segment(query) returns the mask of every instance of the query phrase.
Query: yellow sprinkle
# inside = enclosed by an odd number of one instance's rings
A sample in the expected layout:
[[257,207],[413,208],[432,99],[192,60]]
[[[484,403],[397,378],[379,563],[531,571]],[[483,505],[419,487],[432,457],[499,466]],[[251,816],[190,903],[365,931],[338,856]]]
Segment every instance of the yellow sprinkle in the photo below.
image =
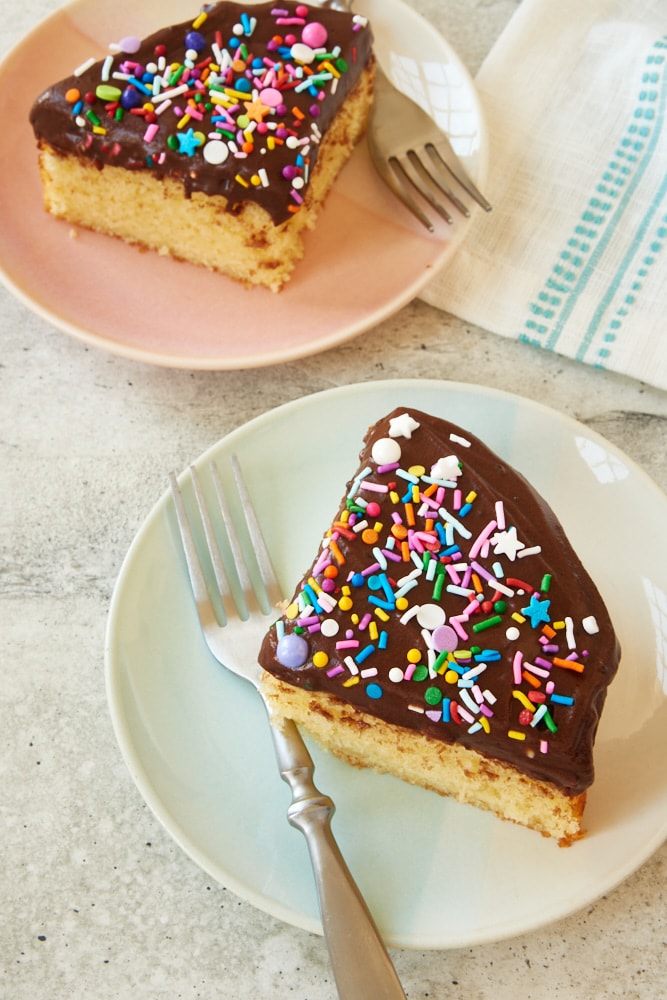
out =
[[349,678],[344,682],[343,687],[350,687],[359,683],[359,677],[360,676],[356,675]]
[[339,608],[343,611],[347,611],[351,609],[353,605],[352,599],[346,596],[342,596],[339,602]]
[[392,503],[397,504],[399,501],[399,497],[397,492],[393,491],[391,491],[389,495],[392,502]]
[[448,670],[445,674],[445,681],[450,684],[456,684],[459,677],[458,673],[454,670]]
[[421,651],[419,649],[413,648],[407,652],[407,658],[408,662],[416,664],[420,662],[422,657]]
[[509,738],[519,741],[524,741],[526,738],[526,734],[523,732],[513,730],[509,730],[507,734]]
[[518,612],[514,612],[511,617],[514,620],[521,624],[523,624],[526,620],[524,616],[523,616]]
[[190,122],[191,118],[187,113],[184,113],[178,121],[177,128],[180,129]]
[[409,606],[409,600],[405,597],[401,597],[396,599],[396,609],[399,611],[405,611]]
[[479,715],[479,721],[482,727],[487,734],[490,733],[490,722],[488,718],[483,715]]
[[471,503],[476,499],[477,495],[476,491],[471,491],[466,495],[465,500],[466,503]]
[[359,618],[358,614],[354,613],[356,614],[351,615],[351,620],[352,624],[357,625],[359,624]]
[[317,651],[313,656],[313,663],[315,667],[321,668],[325,667],[329,663],[329,658],[327,654],[322,651]]
[[248,189],[249,185],[248,181],[239,174],[235,175],[235,179],[238,183]]
[[192,27],[196,30],[203,25],[203,23],[207,20],[208,14],[204,11],[202,11],[193,22]]
[[314,577],[311,576],[308,580],[309,584],[316,593],[321,593],[321,587],[317,582]]
[[530,702],[523,692],[519,690],[515,689],[512,693],[514,698],[518,700],[524,707],[526,709],[534,713],[535,709],[534,705]]
[[288,607],[285,612],[285,616],[290,620],[296,619],[299,615],[299,606],[295,603],[291,603]]
[[336,78],[340,78],[341,74],[333,64],[328,60],[322,61],[319,65],[321,70],[325,70],[329,72]]
[[381,621],[386,622],[389,620],[389,615],[383,610],[385,609],[377,608],[376,607],[375,612],[376,617],[380,619]]
[[107,131],[105,127],[99,126],[93,126],[92,130],[95,134],[100,135],[106,135]]
[[375,621],[371,621],[369,625],[369,635],[372,641],[376,641],[379,637],[379,633],[377,624]]

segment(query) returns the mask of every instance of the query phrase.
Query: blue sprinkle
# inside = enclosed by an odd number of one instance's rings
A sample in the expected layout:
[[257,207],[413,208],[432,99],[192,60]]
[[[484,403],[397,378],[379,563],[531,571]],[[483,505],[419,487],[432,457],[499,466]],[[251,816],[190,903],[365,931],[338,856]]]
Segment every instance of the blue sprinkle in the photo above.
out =
[[356,663],[359,664],[363,662],[370,656],[375,652],[375,647],[373,644],[369,644],[361,650],[359,652],[354,658]]
[[383,691],[380,685],[375,683],[372,683],[367,686],[366,690],[366,694],[372,699],[376,700],[380,699],[383,695]]
[[574,698],[567,696],[555,694],[552,694],[550,698],[551,702],[556,704],[569,705],[574,705]]

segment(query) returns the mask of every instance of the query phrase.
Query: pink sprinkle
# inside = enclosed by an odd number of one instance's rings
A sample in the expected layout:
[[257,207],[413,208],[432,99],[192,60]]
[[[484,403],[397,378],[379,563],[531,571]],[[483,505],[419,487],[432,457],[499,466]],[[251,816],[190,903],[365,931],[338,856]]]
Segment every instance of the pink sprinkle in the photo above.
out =
[[149,144],[153,139],[159,130],[159,126],[157,123],[153,123],[148,126],[144,135],[144,141]]
[[522,678],[522,670],[523,654],[521,650],[517,650],[513,659],[513,675],[515,684],[520,685]]

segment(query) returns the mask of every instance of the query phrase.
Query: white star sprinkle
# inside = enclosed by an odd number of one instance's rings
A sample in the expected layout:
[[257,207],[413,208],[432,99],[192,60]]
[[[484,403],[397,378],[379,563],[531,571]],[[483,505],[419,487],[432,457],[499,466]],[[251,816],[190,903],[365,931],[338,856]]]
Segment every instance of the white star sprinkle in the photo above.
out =
[[431,467],[431,477],[440,480],[451,481],[463,474],[457,456],[451,455],[446,457],[442,457]]
[[411,438],[413,432],[420,427],[419,423],[412,418],[407,412],[390,420],[389,436],[393,438],[400,437]]
[[494,555],[506,555],[511,561],[515,560],[518,552],[525,547],[523,542],[520,541],[517,536],[517,531],[515,527],[511,527],[505,531],[497,532],[492,536],[491,541],[494,547]]

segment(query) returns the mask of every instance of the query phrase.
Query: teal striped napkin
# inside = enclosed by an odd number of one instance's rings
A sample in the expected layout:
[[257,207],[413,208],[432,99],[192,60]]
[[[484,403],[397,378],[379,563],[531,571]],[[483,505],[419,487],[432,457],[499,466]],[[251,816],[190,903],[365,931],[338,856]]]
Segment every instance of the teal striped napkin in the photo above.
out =
[[485,191],[495,207],[490,215],[477,211],[459,250],[422,294],[428,302],[494,332],[667,389],[667,129],[664,121],[667,98],[667,0],[524,0],[480,70],[476,81],[490,133],[490,168]]

